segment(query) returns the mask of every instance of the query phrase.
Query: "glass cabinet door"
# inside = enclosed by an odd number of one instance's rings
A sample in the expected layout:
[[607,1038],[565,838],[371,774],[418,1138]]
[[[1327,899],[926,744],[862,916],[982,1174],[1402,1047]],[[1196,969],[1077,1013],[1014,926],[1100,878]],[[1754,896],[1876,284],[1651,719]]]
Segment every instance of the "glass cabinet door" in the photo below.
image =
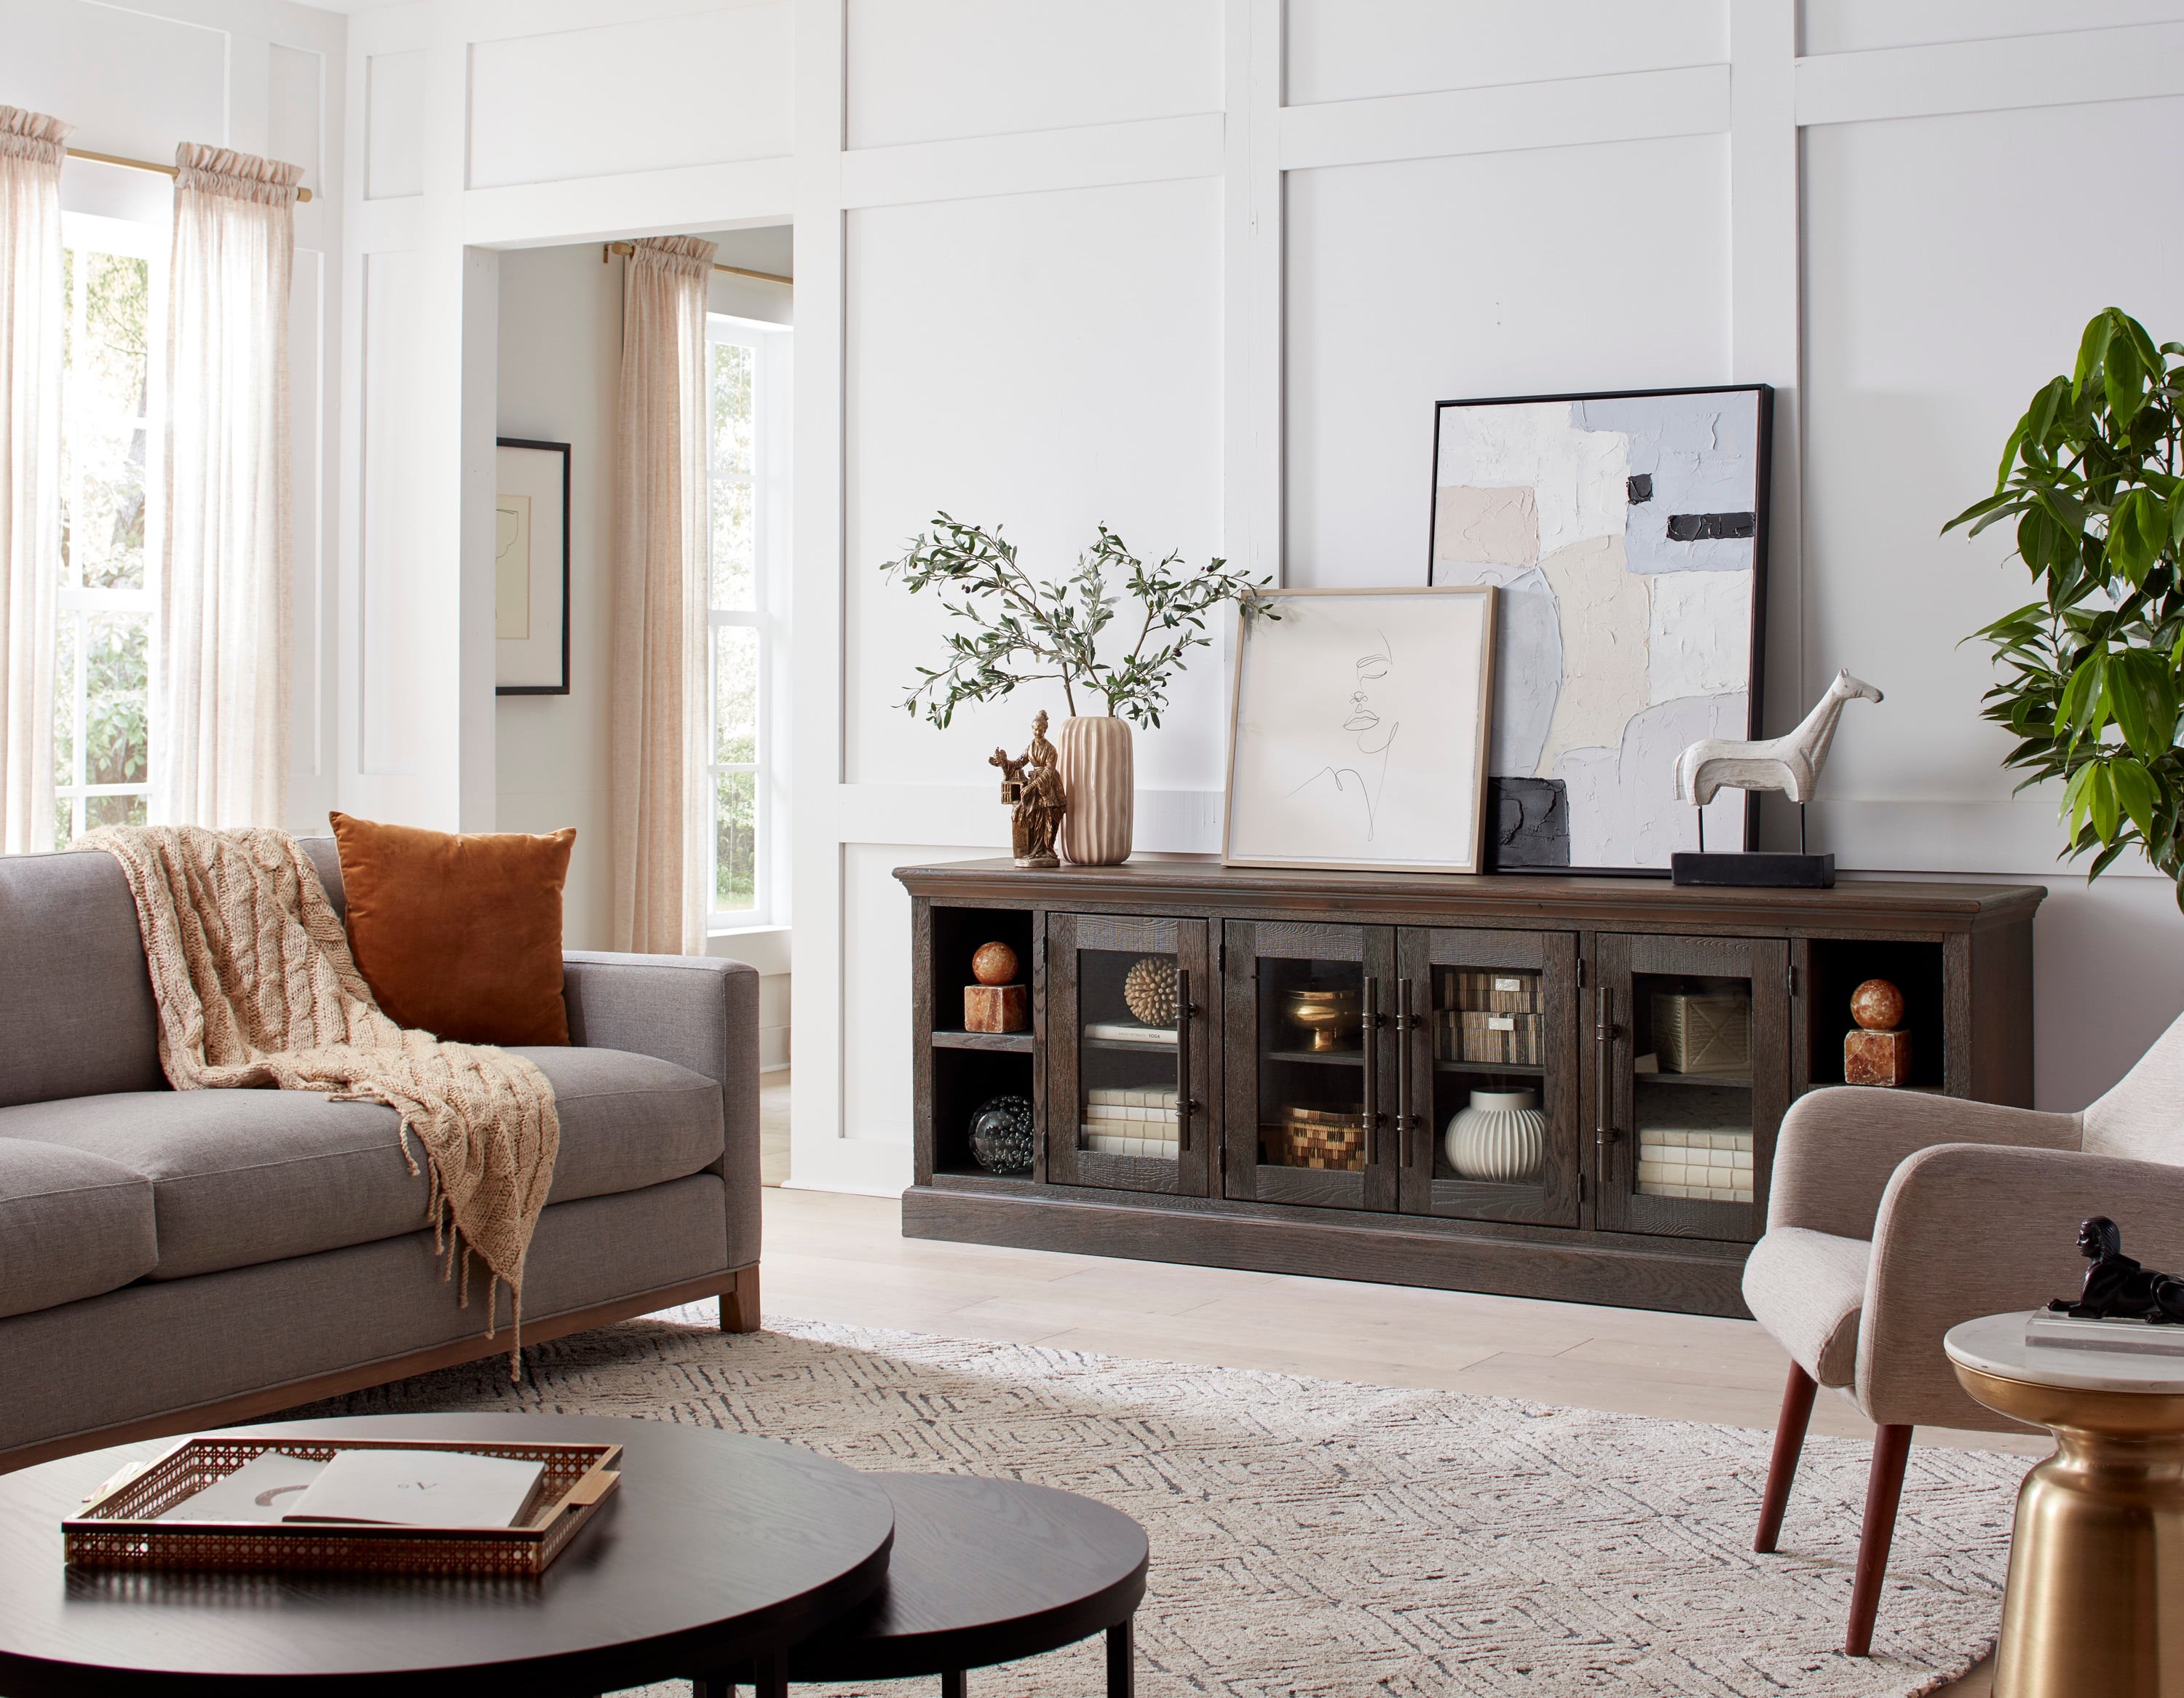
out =
[[1594,1101],[1600,1227],[1729,1240],[1755,1240],[1763,1230],[1774,1138],[1788,1096],[1788,945],[1782,941],[1605,935],[1599,939],[1593,1037],[1596,1056]]
[[1208,1112],[1207,921],[1060,914],[1049,916],[1047,960],[1048,1180],[1056,1183],[1205,1196],[1214,1128]]
[[1231,921],[1225,923],[1223,951],[1225,1194],[1233,1198],[1355,1209],[1392,1210],[1396,1205],[1398,1155],[1392,1133],[1396,1047],[1390,1041],[1387,998],[1394,979],[1391,928]]
[[1401,1060],[1397,1085],[1401,1208],[1407,1213],[1575,1227],[1580,1202],[1576,938],[1574,933],[1406,928],[1399,934],[1400,975],[1394,1018]]

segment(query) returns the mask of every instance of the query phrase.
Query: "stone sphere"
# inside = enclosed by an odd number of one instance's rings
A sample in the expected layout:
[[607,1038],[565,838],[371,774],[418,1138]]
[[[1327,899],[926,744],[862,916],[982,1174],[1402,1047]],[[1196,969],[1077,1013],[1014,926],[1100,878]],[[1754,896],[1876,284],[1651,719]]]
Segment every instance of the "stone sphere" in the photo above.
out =
[[1854,1021],[1862,1028],[1875,1031],[1897,1030],[1903,1017],[1905,1005],[1902,992],[1893,983],[1877,978],[1865,981],[1854,990],[1850,999],[1850,1010]]
[[989,986],[997,986],[1016,983],[1018,968],[1018,958],[1012,948],[1005,943],[995,941],[979,946],[972,958],[972,971],[978,983]]

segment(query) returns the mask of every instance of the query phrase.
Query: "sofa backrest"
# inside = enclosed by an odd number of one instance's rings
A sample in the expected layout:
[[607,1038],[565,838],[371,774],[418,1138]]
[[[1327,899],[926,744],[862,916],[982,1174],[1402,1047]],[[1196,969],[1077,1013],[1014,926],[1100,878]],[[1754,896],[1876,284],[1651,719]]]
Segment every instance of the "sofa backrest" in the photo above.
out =
[[101,852],[0,856],[0,1106],[68,1097],[166,1088],[158,1055],[156,1014],[134,902],[119,863]]
[[[167,1088],[159,1059],[156,1012],[134,901],[120,866],[109,855],[92,851],[0,856],[0,1106],[93,1094]],[[338,913],[343,906],[339,868],[332,838],[301,840]]]

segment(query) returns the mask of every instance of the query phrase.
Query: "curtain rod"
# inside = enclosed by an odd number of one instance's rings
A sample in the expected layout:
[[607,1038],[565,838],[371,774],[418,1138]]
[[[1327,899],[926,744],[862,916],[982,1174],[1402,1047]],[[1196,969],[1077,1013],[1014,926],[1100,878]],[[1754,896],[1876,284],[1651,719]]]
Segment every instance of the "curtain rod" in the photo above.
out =
[[[145,161],[69,147],[64,151],[69,158],[89,160],[125,168],[159,173],[171,178],[178,175],[178,166]],[[309,188],[298,187],[296,197],[299,202],[310,202],[314,197]]]
[[[716,263],[712,268],[716,271],[793,287],[793,277],[731,265]],[[620,254],[625,257],[633,255],[635,249],[633,242],[623,241],[603,243],[602,263],[607,263],[610,254]]]

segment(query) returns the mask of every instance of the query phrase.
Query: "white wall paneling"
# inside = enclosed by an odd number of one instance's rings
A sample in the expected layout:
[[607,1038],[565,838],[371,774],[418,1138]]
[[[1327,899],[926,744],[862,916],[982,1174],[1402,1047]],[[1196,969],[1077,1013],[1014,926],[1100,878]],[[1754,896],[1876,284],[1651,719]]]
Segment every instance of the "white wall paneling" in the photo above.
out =
[[422,194],[424,162],[422,124],[426,64],[423,49],[410,49],[366,57],[365,196],[370,199],[393,199]]
[[1797,118],[1805,125],[2129,100],[2184,92],[2184,21],[1883,49],[1808,58],[1798,64]]
[[[230,29],[183,15],[159,15],[156,6],[130,13],[92,0],[0,0],[0,101],[62,117],[75,126],[70,143],[89,150],[157,161],[171,161],[179,141],[226,144],[228,136],[227,59]],[[262,109],[265,85],[237,90],[238,99]],[[339,20],[327,19],[337,37]]]
[[2047,0],[1802,0],[1803,53],[1816,56],[1897,47],[1929,45],[1995,38],[2101,31],[2120,26],[2174,20],[2184,15],[2176,0],[2073,0],[2065,7]]

